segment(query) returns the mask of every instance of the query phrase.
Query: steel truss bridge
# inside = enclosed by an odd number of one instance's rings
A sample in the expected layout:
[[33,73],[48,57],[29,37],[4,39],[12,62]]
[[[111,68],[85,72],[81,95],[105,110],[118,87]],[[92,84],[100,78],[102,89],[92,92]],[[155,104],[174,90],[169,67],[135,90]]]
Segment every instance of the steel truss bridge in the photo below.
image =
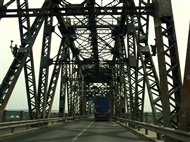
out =
[[[45,0],[42,6],[38,8],[29,8],[31,0],[12,0],[5,4],[3,0],[0,0],[0,18],[10,18],[17,17],[19,22],[20,42],[20,47],[17,49],[12,45],[14,58],[0,86],[0,115],[2,116],[4,111],[22,70],[24,70],[26,88],[29,114],[31,119],[40,119],[49,118],[57,86],[60,86],[59,97],[59,116],[64,118],[67,103],[68,116],[84,115],[89,106],[89,98],[97,96],[107,96],[111,97],[111,114],[115,117],[121,117],[123,105],[126,108],[125,117],[130,120],[141,121],[144,108],[144,103],[145,95],[148,95],[154,119],[154,125],[169,127],[185,131],[190,131],[190,113],[189,102],[190,104],[189,87],[190,63],[189,54],[190,42],[188,42],[187,56],[185,69],[184,82],[181,78],[179,57],[172,9],[171,0],[113,0],[103,4],[98,3],[94,0],[85,0],[80,3],[72,3],[67,0]],[[43,37],[41,47],[39,51],[41,54],[39,70],[34,70],[34,56],[33,47],[39,33],[43,27]],[[52,44],[54,32],[59,39],[59,46],[55,58],[50,58],[51,50],[55,50]],[[155,45],[149,45],[150,21],[153,17],[154,23]],[[17,8],[9,10],[9,6],[16,2]],[[156,71],[154,56],[158,57],[157,63],[159,68]],[[35,73],[39,72],[39,77],[36,81]],[[50,65],[53,66],[53,70],[49,70]]]

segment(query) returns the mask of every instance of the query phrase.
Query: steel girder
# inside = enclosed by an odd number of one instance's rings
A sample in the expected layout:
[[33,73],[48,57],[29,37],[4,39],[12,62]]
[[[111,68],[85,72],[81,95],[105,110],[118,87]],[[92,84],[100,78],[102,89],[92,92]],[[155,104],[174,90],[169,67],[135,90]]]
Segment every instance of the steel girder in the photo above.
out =
[[[26,15],[30,17],[43,16],[71,16],[75,15],[77,16],[93,14],[94,13],[91,8],[90,10],[89,7],[81,7],[79,12],[77,8],[78,7],[71,7],[67,8],[61,7],[63,8],[47,8],[42,10],[40,9],[29,9],[29,14]],[[132,14],[136,14],[140,15],[142,14],[149,15],[153,15],[153,7],[151,6],[142,7],[141,9],[145,10],[141,12],[139,11],[139,7],[125,7],[128,9],[125,11],[120,12],[119,10],[122,10],[122,7],[117,6],[119,7],[117,7],[105,7],[107,8],[97,7],[95,8],[96,12],[96,14],[101,15],[117,15],[128,14],[128,15]],[[13,13],[18,11],[16,10],[18,9],[7,9],[6,12],[8,14],[2,13],[1,16],[2,17],[21,17],[24,15],[18,14]],[[51,13],[52,10],[55,11],[57,10],[61,12],[62,13]],[[22,12],[26,12],[25,10],[21,10]],[[0,10],[0,12],[2,12],[5,10]],[[77,11],[78,12],[73,12],[73,11]],[[46,13],[41,13],[41,12],[45,12]],[[131,8],[131,11],[127,11],[130,10]]]
[[2,7],[4,3],[4,0],[0,0],[0,6]]
[[[68,77],[67,66],[64,61],[63,63],[62,61],[61,76],[60,90],[60,94],[59,109],[59,115],[60,117],[64,117],[66,112],[65,111],[66,102],[67,96],[67,87]],[[68,52],[69,49],[66,45],[66,48],[64,48],[65,52],[64,50],[64,55],[63,60],[66,61],[70,58],[68,58],[69,53]]]
[[[120,106],[120,100],[122,96],[126,96],[128,106],[127,109],[130,114],[130,118],[139,120],[141,121],[144,104],[145,83],[146,83],[152,109],[155,119],[155,124],[162,124],[165,126],[176,127],[180,100],[181,78],[180,79],[178,56],[174,28],[170,6],[166,9],[163,8],[164,4],[168,5],[169,0],[156,1],[152,4],[150,0],[140,0],[137,7],[133,0],[123,2],[113,1],[102,7],[94,1],[85,1],[78,5],[72,5],[65,0],[55,1],[55,8],[49,7],[38,9],[31,9],[23,8],[18,11],[23,14],[11,15],[8,13],[19,9],[13,9],[1,10],[1,17],[20,17],[20,21],[28,16],[56,16],[60,27],[61,38],[68,37],[68,43],[66,43],[69,49],[69,59],[65,62],[60,62],[65,57],[61,57],[56,61],[55,69],[52,75],[53,80],[46,95],[45,89],[39,93],[41,102],[44,103],[43,108],[39,107],[40,112],[44,111],[44,117],[48,117],[53,101],[58,76],[55,72],[59,71],[62,66],[62,72],[61,74],[63,79],[60,94],[60,114],[64,114],[64,102],[65,95],[68,95],[69,109],[70,115],[74,114],[74,108],[73,103],[76,101],[79,106],[79,94],[82,94],[80,99],[85,102],[85,90],[89,83],[97,83],[101,82],[108,83],[115,103],[112,107]],[[1,96],[1,110],[4,110],[5,105],[9,98],[22,68],[26,62],[31,64],[26,66],[27,70],[26,75],[32,75],[25,79],[30,84],[32,79],[32,86],[28,85],[27,90],[30,91],[30,87],[34,87],[30,93],[30,102],[34,102],[32,96],[34,92],[35,77],[31,74],[32,70],[32,57],[29,56],[32,50],[26,52],[28,53],[19,53],[15,58],[0,88]],[[154,17],[155,21],[156,39],[156,43],[158,55],[160,82],[156,72],[148,44],[148,24],[150,15]],[[39,30],[45,17],[37,17],[33,25],[29,28],[27,33],[31,32],[31,43],[25,45],[31,48],[35,39],[34,32]],[[47,77],[40,77],[39,82],[43,80],[43,85],[47,88],[46,81]],[[123,84],[117,76],[124,76],[125,81]],[[51,41],[50,34],[46,42],[48,47]],[[156,114],[158,112],[163,113],[163,117],[158,118]],[[73,84],[77,88],[85,89],[80,93],[79,89],[72,89]],[[66,21],[69,23],[65,23],[64,16],[72,16]],[[112,18],[112,22],[106,19],[108,15]],[[48,63],[49,57],[41,59]],[[102,72],[111,73],[110,78]],[[73,74],[70,70],[77,69],[78,71]],[[123,40],[127,35],[127,45]],[[83,82],[76,80],[82,76]],[[47,30],[44,30],[44,37],[47,36]],[[99,73],[96,77],[92,74],[99,71]],[[119,116],[119,110],[115,110],[116,115]],[[20,32],[25,41],[25,34]],[[156,8],[155,14],[153,8],[153,4]],[[115,31],[122,35],[115,35]],[[70,77],[64,80],[64,76]],[[104,80],[99,79],[102,75]],[[21,22],[20,27],[25,24]],[[129,26],[132,26],[132,33]],[[46,70],[43,67],[45,76]],[[86,108],[82,107],[82,112]],[[126,51],[128,55],[124,56]],[[120,22],[119,26],[116,22]],[[126,32],[124,29],[128,27]],[[82,16],[79,19],[78,15]],[[135,48],[135,41],[137,46]],[[96,66],[93,68],[94,63]],[[118,18],[120,15],[120,21]],[[52,25],[50,23],[46,25]]]
[[51,50],[51,41],[53,26],[53,18],[52,16],[50,17],[46,17],[44,24],[44,28],[42,44],[41,55],[40,69],[39,74],[39,78],[38,85],[39,83],[38,90],[38,102],[39,114],[39,118],[43,118],[44,100],[45,97],[47,93],[48,81],[49,67],[51,64],[50,54]]
[[[74,64],[70,63],[72,64],[68,65],[67,71],[69,76],[68,85],[67,87],[68,91],[68,116],[73,116],[74,114],[74,110],[73,112],[74,109],[73,104],[74,106],[73,101],[73,95],[72,88],[73,90],[72,85],[72,81],[73,83],[72,76],[72,65]],[[69,62],[71,59],[71,57],[69,57]]]
[[84,75],[82,73],[82,69],[79,69],[78,74],[78,91],[79,95],[78,93],[79,99],[79,115],[84,115],[84,106],[85,102],[84,104],[84,99],[87,99],[85,98],[84,89]]
[[[156,14],[154,20],[155,26],[156,42],[158,58],[159,73],[160,79],[160,84],[161,98],[163,114],[163,122],[164,126],[177,128],[181,97],[181,87],[182,85],[180,69],[179,58],[177,47],[177,42],[175,33],[175,29],[172,12],[171,1],[169,0],[166,1],[154,1],[156,6]],[[170,138],[166,137],[164,141],[175,141]],[[164,7],[167,6],[167,9]]]
[[184,75],[184,80],[182,88],[182,92],[180,105],[179,118],[178,129],[186,131],[190,131],[190,106],[189,108],[190,100],[189,91],[190,87],[189,89],[190,84],[189,77],[188,77],[190,74],[190,65],[189,67],[190,59],[190,55],[189,57],[190,53],[190,23],[189,25],[189,30],[188,41],[187,48],[186,59],[186,63]]
[[60,93],[59,108],[59,117],[65,117],[65,109],[66,95],[66,86],[67,88],[66,84],[67,80],[65,79],[67,79],[66,72],[66,67],[63,63],[61,70],[61,78],[60,89]]
[[72,75],[70,76],[72,80],[72,90],[73,94],[72,92],[73,99],[72,97],[73,101],[72,100],[73,104],[73,116],[78,115],[79,113],[79,101],[78,103],[79,96],[79,92],[78,87],[79,89],[78,84],[79,86],[78,79],[79,71],[78,73],[79,69],[78,71],[78,66],[77,64],[73,64],[72,69]]
[[[40,17],[37,17],[31,27],[31,38],[27,36],[27,31],[24,33],[22,34],[25,36],[23,40],[28,41],[28,39],[32,39],[31,40],[29,43],[23,41],[24,43],[19,50],[14,59],[5,77],[4,78],[0,87],[0,96],[1,94],[0,101],[0,114],[1,116],[5,108],[13,90],[19,76],[23,67],[25,64],[27,58],[30,54],[35,40],[37,36],[43,22],[44,18]],[[43,7],[41,8],[48,7],[49,7],[48,3],[44,3]]]
[[49,118],[51,111],[52,106],[55,94],[57,84],[61,68],[60,60],[61,61],[63,61],[64,54],[65,52],[64,53],[65,49],[64,51],[65,45],[67,43],[65,43],[67,39],[63,37],[61,41],[59,49],[57,54],[55,63],[53,71],[52,70],[52,75],[50,81],[49,87],[47,93],[47,98],[45,97],[44,101],[43,118]]
[[[150,50],[148,45],[149,17],[150,16],[143,15],[139,15],[141,16],[137,16],[132,19],[133,27],[135,31],[135,36],[137,40],[137,66],[138,68],[136,73],[137,73],[136,89],[135,106],[137,106],[135,112],[136,112],[135,117],[140,121],[142,121],[142,117],[144,105],[145,89],[145,82],[146,84],[152,110],[155,125],[163,125],[163,116],[159,117],[158,118],[158,114],[162,114],[161,101],[160,99],[161,97],[158,77],[156,71],[153,61],[152,56],[153,54],[150,53]],[[146,5],[150,3],[150,1],[148,0],[144,0],[139,3],[139,5]],[[157,135],[158,139],[161,135]],[[155,52],[154,55],[155,57]]]
[[[166,1],[154,1],[156,6],[156,14],[154,20],[155,26],[156,42],[158,58],[159,73],[160,79],[160,84],[161,97],[163,113],[163,120],[164,126],[177,128],[177,125],[180,105],[181,89],[182,84],[181,77],[179,59],[179,57],[177,47],[177,42],[175,33],[175,29],[172,12],[171,1],[169,0]],[[167,9],[164,8],[164,6],[167,6]]]
[[[147,62],[143,62],[140,58],[140,57],[142,53],[140,52],[139,54],[140,48],[139,50],[141,44],[145,44],[143,46],[148,44],[148,38],[149,16],[147,15],[133,15],[135,16],[130,16],[131,20],[130,25],[131,23],[133,34],[134,38],[135,37],[137,44],[136,43],[137,51],[137,56],[135,65],[133,67],[135,71],[134,74],[135,85],[134,110],[134,114],[133,119],[135,119],[139,121],[142,121],[144,106],[145,88],[145,81],[148,83],[144,76],[146,72],[143,67],[144,64],[145,66]],[[140,7],[148,5],[151,5],[150,0],[143,0],[138,2]],[[134,3],[130,3],[131,6],[133,6],[136,4]]]
[[119,87],[120,89],[119,82],[119,78],[120,74],[119,67],[121,65],[116,64],[115,67],[115,71],[114,76],[115,74],[114,78],[115,76],[114,85],[112,85],[116,87],[115,88],[114,94],[115,92],[114,96],[115,110],[115,116],[118,117],[116,116],[120,117],[120,96]]
[[[15,0],[12,0],[7,3],[4,5],[4,0],[0,0],[0,10],[2,10],[0,13],[1,14],[5,14],[6,16],[6,11],[8,6],[12,4]],[[2,18],[0,15],[0,20]]]
[[128,59],[128,64],[126,72],[127,72],[128,81],[128,85],[127,101],[127,105],[129,113],[129,116],[127,116],[131,119],[134,119],[135,103],[135,91],[136,85],[135,87],[136,75],[136,52],[135,37],[132,22],[130,17],[127,17],[127,43]]
[[[124,40],[126,32],[126,24],[125,26],[126,19],[127,19],[125,14],[122,14],[119,20],[118,21],[118,26],[119,26],[118,28],[119,32],[117,36],[115,37],[118,38],[118,45],[115,46],[118,46],[118,49],[117,49],[120,55],[119,58],[120,62],[119,67],[118,78],[117,76],[118,80],[117,79],[118,83],[118,88],[119,86],[118,91],[119,91],[117,97],[117,104],[118,102],[117,106],[119,109],[117,113],[119,114],[117,115],[121,117],[122,111],[123,111],[122,108],[123,106],[122,101],[125,100],[125,86],[126,88],[125,83],[125,65],[127,64],[126,61],[127,57],[125,56],[127,55],[126,52],[126,48]],[[123,3],[122,11],[126,11],[125,10],[127,6],[126,2]],[[115,43],[117,43],[116,41]]]
[[[36,97],[36,88],[35,73],[34,68],[33,53],[32,48],[26,60],[24,67],[24,71],[26,86],[27,97],[28,101],[28,105],[30,117],[30,119],[33,119],[38,118],[38,107]],[[27,17],[19,17],[19,24],[21,41],[21,45],[20,50],[28,43],[30,43],[31,39],[30,19],[30,18],[26,16]],[[20,0],[17,0],[17,9],[28,9],[28,2],[27,0],[23,0],[25,1],[21,3]],[[28,14],[28,11],[22,13],[23,15]]]

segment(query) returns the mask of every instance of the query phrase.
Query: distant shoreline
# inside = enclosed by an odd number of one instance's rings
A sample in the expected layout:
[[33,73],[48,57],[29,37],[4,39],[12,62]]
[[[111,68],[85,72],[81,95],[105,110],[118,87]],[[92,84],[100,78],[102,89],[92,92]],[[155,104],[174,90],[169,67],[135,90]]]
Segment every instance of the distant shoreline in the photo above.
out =
[[[21,111],[28,112],[28,109],[7,109],[4,111],[9,111],[7,112],[14,111]],[[60,112],[57,110],[53,110],[50,112]]]

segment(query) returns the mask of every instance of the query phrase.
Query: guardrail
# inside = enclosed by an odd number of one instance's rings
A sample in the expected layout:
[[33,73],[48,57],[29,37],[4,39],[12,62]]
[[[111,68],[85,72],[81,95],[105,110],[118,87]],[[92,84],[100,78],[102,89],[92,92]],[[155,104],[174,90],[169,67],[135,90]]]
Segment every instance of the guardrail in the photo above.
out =
[[[31,120],[19,121],[5,122],[1,122],[0,125],[0,130],[7,130],[8,133],[12,133],[12,135],[15,131],[15,128],[21,127],[25,129],[25,130],[29,130],[31,127],[36,128],[40,128],[46,126],[48,126],[46,125],[50,123],[52,124],[61,122],[65,122],[69,120],[73,120],[77,119],[84,118],[88,117],[88,115],[84,115],[82,116],[78,116],[62,117],[55,118],[41,119]],[[4,135],[0,135],[0,137],[6,136],[7,134],[7,133]]]
[[147,129],[145,131],[149,130],[154,132],[160,134],[173,138],[177,140],[186,141],[184,142],[189,142],[190,140],[190,132],[183,131],[170,128],[166,127],[156,126],[158,125],[148,124],[143,122],[133,121],[128,119],[117,117],[115,119],[123,123],[128,123],[134,125],[140,129],[141,128]]

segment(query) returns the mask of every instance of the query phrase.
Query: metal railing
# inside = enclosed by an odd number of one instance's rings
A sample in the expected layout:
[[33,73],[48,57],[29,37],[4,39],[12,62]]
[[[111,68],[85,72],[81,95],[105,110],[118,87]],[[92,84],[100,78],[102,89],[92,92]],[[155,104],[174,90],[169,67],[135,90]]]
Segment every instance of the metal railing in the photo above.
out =
[[[0,122],[4,122],[17,121],[30,120],[29,114],[30,115],[28,111],[26,110],[20,110],[22,111],[16,110],[5,110],[3,113],[2,118],[1,116]],[[59,113],[56,111],[57,112],[53,112],[50,114],[50,118],[52,118],[59,117]],[[65,116],[67,116],[67,113],[65,113]]]
[[185,131],[178,130],[166,127],[159,126],[151,124],[148,124],[143,122],[133,121],[128,119],[117,117],[116,116],[115,120],[127,124],[127,123],[135,126],[139,128],[140,130],[140,128],[144,128],[146,132],[147,131],[149,130],[159,134],[173,138],[177,140],[180,140],[185,142],[189,142],[190,140],[190,133]]
[[[88,117],[88,115],[85,115],[81,116],[77,116],[61,117],[53,118],[43,119],[29,120],[19,121],[5,122],[1,122],[0,125],[0,130],[1,130],[5,131],[5,129],[7,133],[1,134],[0,137],[8,136],[7,135],[7,134],[14,133],[15,131],[16,130],[16,132],[21,132],[24,131],[29,130],[31,128],[40,128],[48,125],[49,124],[53,124],[62,122],[66,122],[70,120],[81,119],[79,118],[84,118]],[[22,126],[22,130],[18,131],[16,129],[17,128],[21,128]]]

